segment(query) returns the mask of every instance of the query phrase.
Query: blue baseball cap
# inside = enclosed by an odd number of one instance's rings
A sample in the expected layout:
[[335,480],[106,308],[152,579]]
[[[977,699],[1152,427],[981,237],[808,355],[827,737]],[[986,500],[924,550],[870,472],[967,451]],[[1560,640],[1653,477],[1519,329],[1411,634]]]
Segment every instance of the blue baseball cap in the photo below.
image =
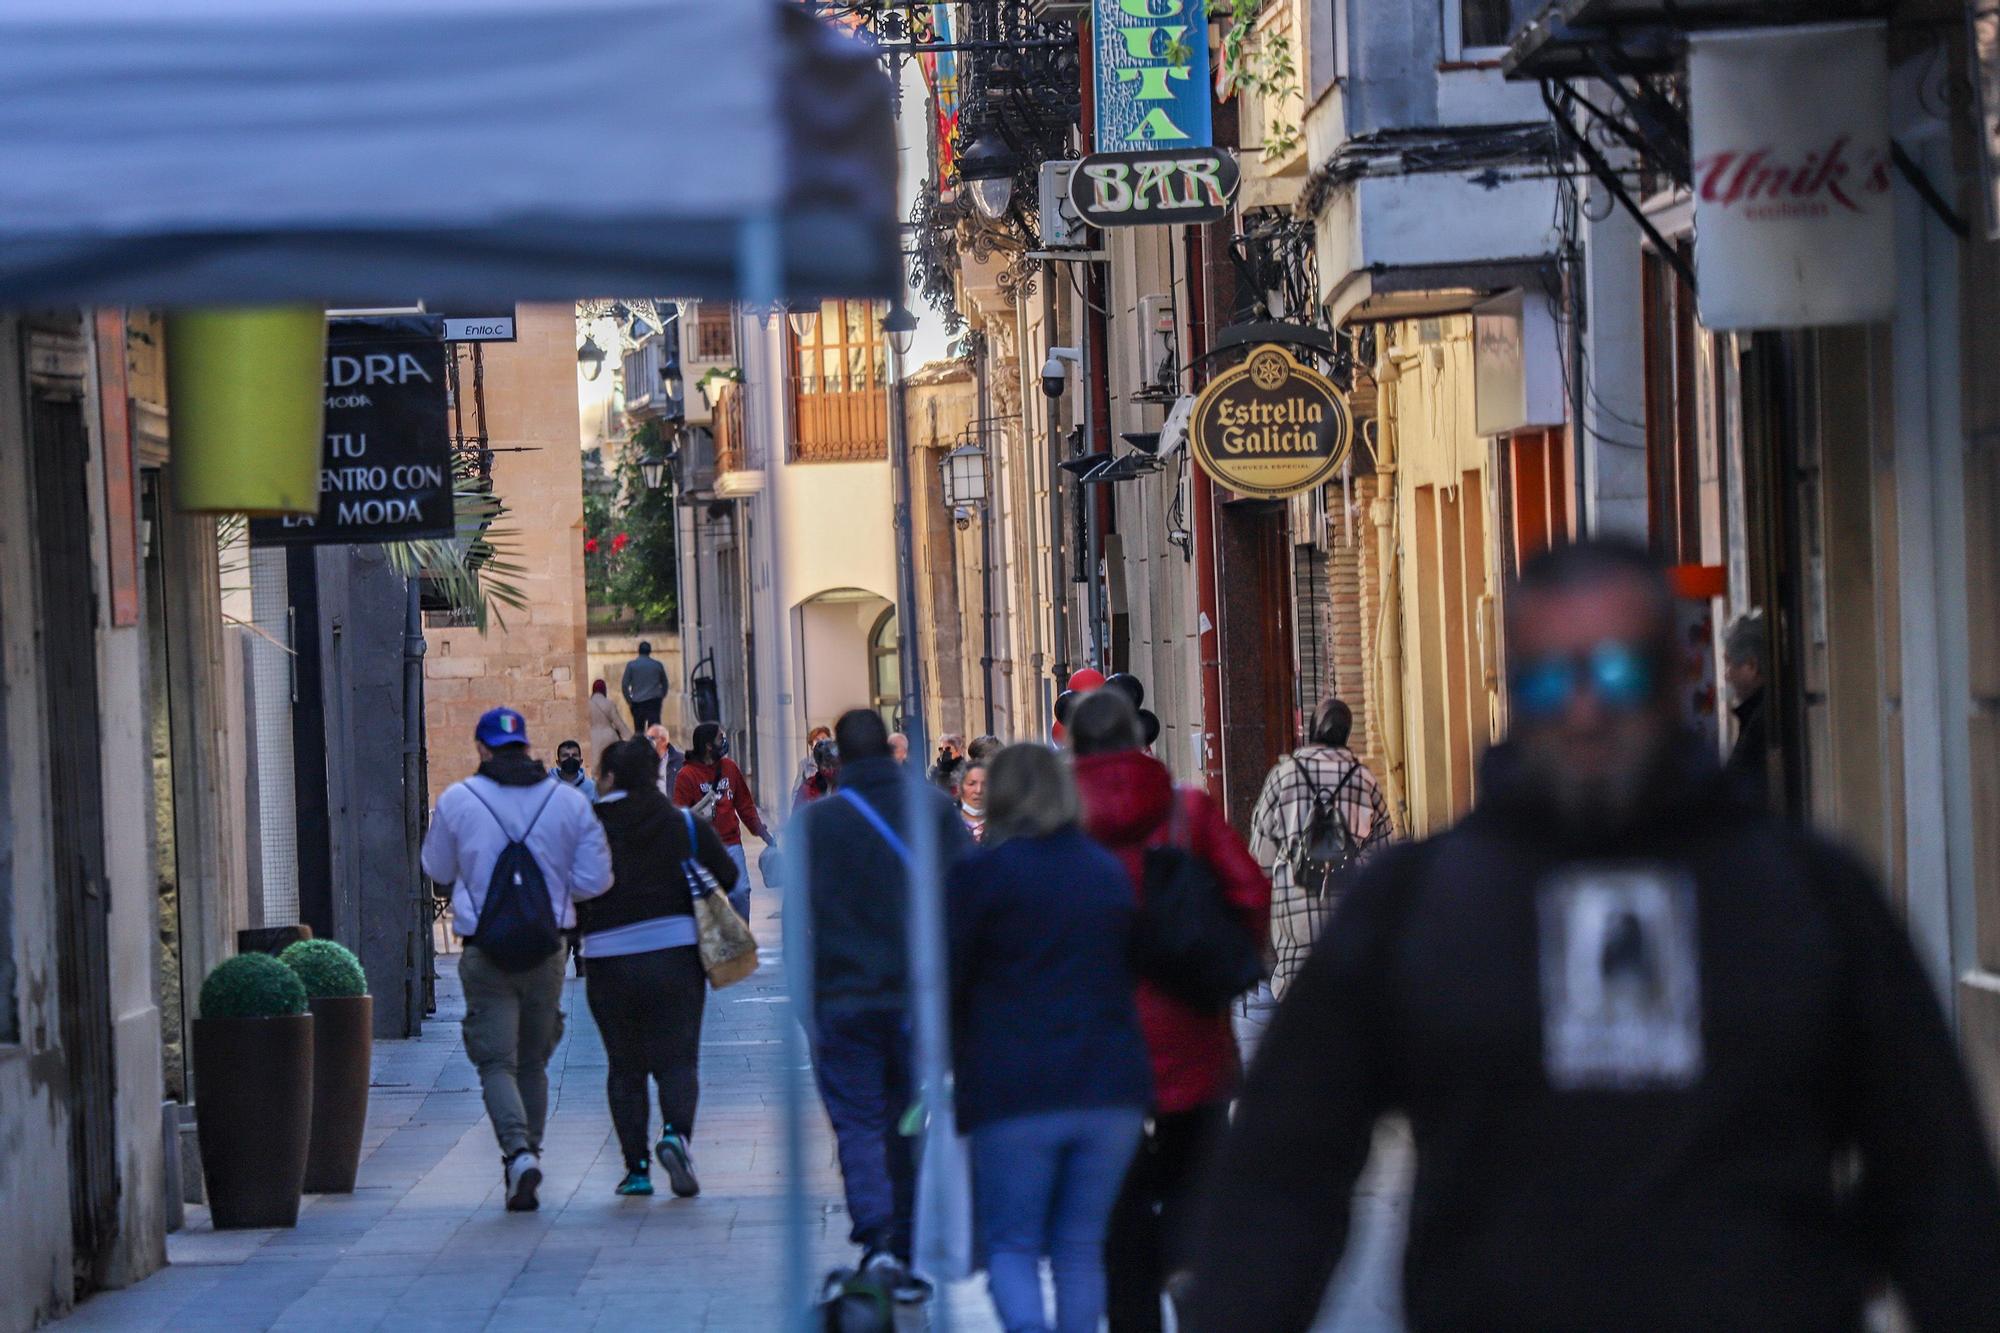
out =
[[482,714],[475,728],[475,740],[491,748],[527,744],[528,738],[524,719],[517,711],[506,707],[496,707]]

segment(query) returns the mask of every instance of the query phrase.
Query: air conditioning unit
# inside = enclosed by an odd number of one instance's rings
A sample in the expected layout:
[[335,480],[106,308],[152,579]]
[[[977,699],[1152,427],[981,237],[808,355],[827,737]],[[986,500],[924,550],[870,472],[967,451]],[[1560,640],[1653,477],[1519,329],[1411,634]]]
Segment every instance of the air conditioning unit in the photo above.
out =
[[1074,159],[1042,162],[1039,179],[1039,195],[1041,238],[1044,250],[1078,249],[1089,249],[1089,228],[1070,201],[1069,190],[1070,177],[1078,164]]
[[1171,403],[1180,395],[1180,379],[1176,312],[1170,295],[1153,294],[1141,297],[1139,304],[1140,327],[1143,339],[1142,348],[1141,383],[1133,396],[1136,401]]

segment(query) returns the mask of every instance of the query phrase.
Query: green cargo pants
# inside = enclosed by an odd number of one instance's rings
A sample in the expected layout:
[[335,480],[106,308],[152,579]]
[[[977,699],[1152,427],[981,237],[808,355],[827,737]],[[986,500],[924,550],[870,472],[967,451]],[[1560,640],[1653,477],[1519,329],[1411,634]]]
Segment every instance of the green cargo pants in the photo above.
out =
[[547,1114],[548,1097],[547,1062],[561,1036],[564,1024],[560,1004],[568,952],[559,948],[544,962],[522,972],[506,972],[484,955],[476,945],[466,945],[458,970],[468,1008],[461,1028],[465,1050],[480,1076],[485,1104],[504,1162],[523,1151],[539,1153]]

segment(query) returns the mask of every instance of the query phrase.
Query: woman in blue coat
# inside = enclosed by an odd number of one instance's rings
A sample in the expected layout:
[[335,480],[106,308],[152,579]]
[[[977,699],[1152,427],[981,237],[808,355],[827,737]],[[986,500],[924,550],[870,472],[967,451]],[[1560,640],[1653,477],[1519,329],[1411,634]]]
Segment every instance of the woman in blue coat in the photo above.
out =
[[[1081,831],[1078,792],[1064,760],[1046,747],[1023,744],[1001,750],[988,769],[986,846],[953,868],[950,901],[957,1119],[971,1139],[975,1207],[985,1241],[992,1299],[1007,1333],[1095,1333],[1106,1306],[1103,1247],[1107,1220],[1136,1147],[1151,1094],[1150,1068],[1138,1022],[1127,949],[1136,909],[1130,880],[1119,861]],[[1052,1263],[1056,1292],[1056,1321],[1047,1322],[1038,1267],[1045,1256]]]

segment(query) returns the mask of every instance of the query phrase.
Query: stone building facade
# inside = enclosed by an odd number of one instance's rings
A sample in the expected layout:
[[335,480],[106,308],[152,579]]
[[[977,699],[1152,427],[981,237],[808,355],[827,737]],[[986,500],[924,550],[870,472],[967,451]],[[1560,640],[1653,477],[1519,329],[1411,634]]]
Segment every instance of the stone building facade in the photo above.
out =
[[480,713],[502,703],[522,712],[538,754],[551,759],[557,740],[588,734],[587,615],[583,552],[582,478],[573,309],[561,305],[520,306],[517,316],[517,342],[484,344],[484,434],[493,453],[493,487],[508,509],[495,525],[493,537],[528,602],[526,609],[503,608],[483,635],[477,628],[426,624],[426,725],[432,796],[473,766],[471,732]]

